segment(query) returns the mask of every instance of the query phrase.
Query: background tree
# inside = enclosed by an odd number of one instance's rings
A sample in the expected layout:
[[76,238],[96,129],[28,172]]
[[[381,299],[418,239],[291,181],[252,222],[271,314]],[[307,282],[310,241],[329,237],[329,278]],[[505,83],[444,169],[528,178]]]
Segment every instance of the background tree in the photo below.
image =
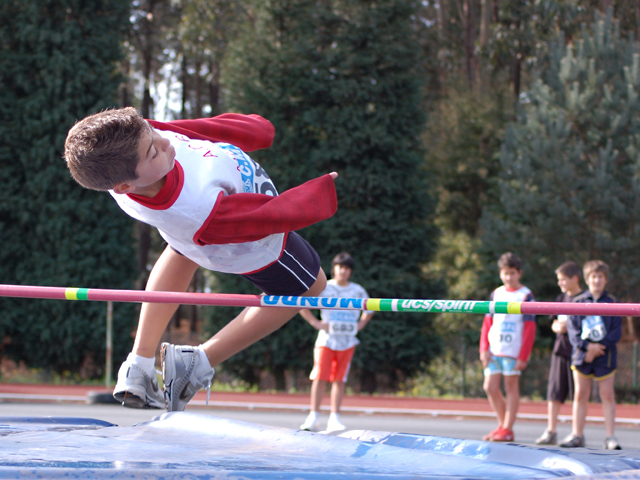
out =
[[[156,92],[157,87],[167,80],[166,68],[178,46],[175,33],[180,16],[180,11],[176,3],[169,0],[131,0],[129,18],[130,24],[124,39],[124,46],[127,54],[121,62],[126,81],[120,85],[121,106],[136,105],[143,117],[149,119],[156,118],[155,111],[156,103],[160,100]],[[159,239],[152,231],[150,226],[141,222],[136,222],[137,256],[138,277],[135,288],[143,288],[148,278],[150,259],[158,254],[152,250],[157,246]]]
[[[66,133],[76,120],[113,105],[121,77],[115,74],[117,64],[122,58],[121,39],[127,27],[130,3],[124,0],[85,2],[73,0],[36,0],[28,2],[11,0],[0,3],[0,110],[3,121],[0,125],[0,229],[4,243],[0,253],[0,277],[3,283],[17,284],[116,288],[131,288],[135,275],[132,224],[107,194],[84,190],[72,180],[61,157]],[[86,367],[89,375],[101,375],[105,348],[105,304],[2,299],[0,303],[3,314],[0,320],[0,335],[3,339],[2,354],[32,366],[60,373]],[[119,305],[114,308],[114,357],[117,362],[131,348],[132,306]]]
[[[436,240],[436,231],[432,225],[433,204],[423,169],[420,135],[424,123],[421,90],[424,80],[421,76],[415,18],[418,5],[415,1],[349,2],[278,1],[258,7],[256,27],[234,57],[228,83],[236,87],[229,93],[230,105],[242,111],[260,113],[275,124],[277,133],[274,147],[259,153],[260,161],[282,191],[312,178],[335,170],[341,173],[338,182],[339,211],[332,219],[305,229],[302,233],[318,249],[327,273],[332,256],[343,250],[350,251],[357,263],[355,281],[362,283],[372,296],[397,297],[433,297],[439,290],[422,277],[421,265],[430,259]],[[375,372],[389,372],[392,386],[401,377],[415,371],[437,353],[437,341],[431,333],[429,316],[414,315],[402,316],[379,314],[361,336],[362,342],[353,364],[360,371],[363,390],[375,390]],[[269,337],[269,350],[281,365],[296,367],[301,358],[310,358],[310,347],[316,333],[297,316],[290,324]],[[281,337],[305,335],[286,344],[298,344],[298,349],[280,350]],[[230,366],[252,354],[249,349],[227,362]]]
[[181,19],[177,32],[180,43],[182,96],[182,112],[179,118],[199,118],[206,114],[212,116],[222,113],[220,96],[222,63],[231,42],[233,42],[245,23],[252,21],[252,12],[245,7],[244,2],[237,0],[181,0]]
[[527,266],[526,284],[541,298],[550,298],[556,292],[553,271],[561,263],[569,259],[581,262],[591,259],[602,259],[611,266],[613,273],[608,289],[622,299],[638,298],[640,283],[640,259],[638,255],[640,224],[635,213],[640,205],[640,188],[638,170],[640,132],[638,91],[640,86],[640,59],[637,42],[621,38],[619,25],[609,14],[583,30],[582,36],[566,46],[562,35],[554,42],[548,70],[527,94],[527,101],[517,121],[507,131],[500,157],[502,170],[499,182],[501,195],[500,208],[488,209],[482,217],[484,254],[494,260],[506,250],[514,250],[522,256]]

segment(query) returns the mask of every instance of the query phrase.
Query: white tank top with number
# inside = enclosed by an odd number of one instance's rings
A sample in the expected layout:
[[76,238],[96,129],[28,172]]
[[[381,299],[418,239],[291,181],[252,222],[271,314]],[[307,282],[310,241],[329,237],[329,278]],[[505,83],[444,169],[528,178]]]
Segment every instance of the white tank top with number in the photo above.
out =
[[[346,350],[360,343],[356,336],[358,323],[359,319],[363,312],[359,310],[339,310],[325,309],[320,311],[322,320],[328,323],[330,331],[319,330],[318,336],[315,345],[317,347],[326,347],[335,351],[341,351]],[[329,279],[327,285],[319,297],[358,298],[366,299],[370,297],[363,287],[356,283],[351,282],[346,286],[339,286],[335,279]]]
[[[493,314],[493,322],[488,335],[491,353],[497,356],[506,356],[514,358],[518,358],[522,344],[524,328],[523,314]],[[523,302],[531,292],[528,288],[524,286],[515,291],[508,291],[503,285],[494,291],[492,300],[498,302]]]
[[121,208],[131,217],[155,227],[168,244],[200,266],[215,271],[238,274],[249,273],[260,269],[279,259],[283,248],[285,234],[275,234],[253,242],[232,244],[200,246],[193,241],[194,237],[208,219],[221,191],[224,196],[239,193],[262,193],[276,196],[277,192],[271,181],[262,168],[240,149],[232,145],[201,140],[195,140],[174,132],[155,130],[162,136],[169,139],[176,150],[176,162],[183,172],[184,182],[177,198],[168,208],[159,209],[146,207],[127,195],[110,192]]

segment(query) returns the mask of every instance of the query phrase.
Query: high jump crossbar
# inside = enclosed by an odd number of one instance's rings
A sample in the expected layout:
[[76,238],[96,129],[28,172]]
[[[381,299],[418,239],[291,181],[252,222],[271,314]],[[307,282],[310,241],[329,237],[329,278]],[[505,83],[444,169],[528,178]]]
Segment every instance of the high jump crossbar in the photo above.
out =
[[35,286],[0,285],[0,297],[70,300],[75,301],[106,301],[136,303],[159,303],[193,305],[248,307],[274,307],[320,309],[385,311],[392,312],[497,314],[570,315],[640,316],[640,304],[632,303],[616,303],[518,302],[505,302],[462,300],[453,300],[352,298],[257,295],[151,291]]

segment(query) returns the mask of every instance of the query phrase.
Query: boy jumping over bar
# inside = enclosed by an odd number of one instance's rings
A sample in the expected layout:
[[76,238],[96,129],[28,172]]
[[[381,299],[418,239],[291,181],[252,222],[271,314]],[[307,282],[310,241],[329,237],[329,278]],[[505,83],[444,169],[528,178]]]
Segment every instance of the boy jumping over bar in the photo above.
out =
[[[263,169],[244,152],[270,147],[275,133],[272,123],[256,115],[226,114],[212,118],[166,122],[146,121],[133,107],[100,112],[84,119],[72,127],[65,142],[65,160],[73,178],[85,188],[109,192],[127,215],[157,228],[168,245],[151,271],[145,290],[185,292],[198,266],[217,271],[242,275],[268,295],[317,296],[325,288],[326,278],[315,250],[294,231],[330,217],[336,212],[335,171],[280,194]],[[200,388],[210,389],[216,365],[281,327],[298,312],[294,308],[248,307],[204,344],[194,347],[162,343],[162,368],[164,394],[160,391],[155,375],[155,352],[162,335],[178,305],[143,303],[133,349],[119,371],[113,396],[125,406],[139,408],[165,408],[169,411],[181,411]]]

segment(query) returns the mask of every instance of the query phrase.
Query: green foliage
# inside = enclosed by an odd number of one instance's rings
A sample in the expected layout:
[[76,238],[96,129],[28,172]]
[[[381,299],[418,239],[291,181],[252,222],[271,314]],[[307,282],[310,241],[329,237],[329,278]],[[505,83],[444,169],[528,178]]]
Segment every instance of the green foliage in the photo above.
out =
[[[0,116],[4,119],[0,127],[0,230],[4,245],[0,252],[0,277],[3,283],[14,284],[116,288],[130,288],[135,271],[131,236],[132,224],[119,210],[108,194],[88,191],[73,182],[61,157],[67,131],[80,117],[112,105],[119,82],[115,64],[121,58],[120,39],[127,23],[129,2],[124,0],[85,2],[77,0],[48,0],[30,1],[8,0],[0,5]],[[55,301],[3,299],[1,303],[0,336],[4,339],[2,353],[31,367],[43,367],[59,373],[95,362],[100,367],[104,359],[106,305],[102,303],[82,303]],[[115,306],[114,311],[115,348],[114,355],[116,362],[131,346],[132,306]],[[99,367],[92,374],[100,374]]]
[[640,289],[639,224],[637,214],[640,203],[640,186],[638,172],[640,129],[638,92],[640,88],[640,59],[637,42],[622,39],[617,22],[609,15],[584,28],[580,38],[566,46],[562,36],[552,45],[549,68],[526,95],[526,102],[517,121],[507,130],[500,157],[502,172],[500,179],[501,206],[485,212],[482,219],[483,253],[491,264],[507,249],[520,254],[526,264],[523,282],[532,288],[538,299],[552,299],[556,294],[554,269],[569,258],[581,262],[598,257],[611,265],[612,276],[608,290],[623,299],[637,298]]
[[456,85],[434,105],[424,137],[428,150],[427,163],[437,179],[436,186],[439,198],[437,210],[437,219],[442,228],[454,234],[462,231],[472,238],[477,235],[483,205],[497,203],[499,195],[496,185],[496,178],[500,169],[499,150],[504,134],[504,130],[510,121],[512,110],[504,92],[497,91],[482,93],[470,91],[463,86]]
[[[256,7],[256,23],[246,40],[229,60],[226,84],[236,86],[228,95],[231,106],[240,111],[260,113],[275,124],[277,133],[274,147],[254,154],[282,191],[319,175],[337,170],[338,212],[332,219],[305,229],[302,233],[320,253],[326,272],[333,256],[342,250],[350,251],[357,263],[353,280],[362,284],[373,297],[428,298],[441,292],[422,277],[421,266],[432,256],[436,235],[432,220],[434,206],[425,173],[420,167],[424,157],[419,144],[424,121],[421,87],[424,80],[419,69],[419,46],[413,34],[416,1],[348,2],[321,3],[308,0],[270,2]],[[364,371],[415,371],[423,360],[426,364],[437,351],[437,342],[429,327],[430,317],[376,314],[372,324],[361,333],[362,345],[357,352],[353,365]],[[289,364],[297,363],[301,349],[311,358],[311,343],[316,332],[297,318],[256,347],[274,355],[277,347],[298,343],[301,348],[281,353]],[[278,337],[304,333],[305,338],[279,343]]]

